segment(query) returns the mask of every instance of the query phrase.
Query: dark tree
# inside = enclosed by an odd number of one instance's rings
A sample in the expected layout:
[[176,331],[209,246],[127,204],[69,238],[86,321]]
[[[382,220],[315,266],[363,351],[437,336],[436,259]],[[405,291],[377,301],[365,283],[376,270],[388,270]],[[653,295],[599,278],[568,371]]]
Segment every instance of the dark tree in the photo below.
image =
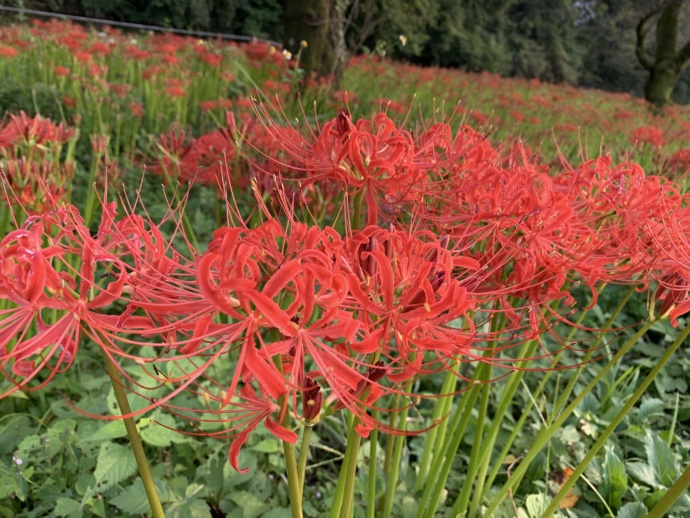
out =
[[284,23],[284,34],[283,41],[285,48],[296,54],[300,49],[300,42],[306,41],[308,46],[302,49],[300,66],[308,72],[314,71],[322,75],[330,73],[333,65],[333,51],[331,43],[331,28],[332,4],[331,0],[303,0],[299,1],[285,0],[283,5]]
[[[645,87],[645,98],[650,102],[658,106],[663,106],[672,102],[673,91],[680,78],[682,71],[690,61],[690,41],[686,42],[682,47],[678,48],[679,32],[679,18],[683,7],[687,0],[667,0],[641,18],[637,26],[637,43],[636,52],[638,60],[650,74]],[[645,41],[650,29],[654,24],[656,20],[656,41],[655,51],[652,56],[645,48]]]

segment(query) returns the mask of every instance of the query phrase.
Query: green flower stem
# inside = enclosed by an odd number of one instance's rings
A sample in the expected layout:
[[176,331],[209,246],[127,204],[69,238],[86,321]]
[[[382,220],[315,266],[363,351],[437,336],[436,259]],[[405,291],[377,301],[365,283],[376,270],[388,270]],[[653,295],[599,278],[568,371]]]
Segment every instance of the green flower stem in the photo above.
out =
[[[348,467],[344,493],[345,497],[342,508],[342,517],[350,517],[354,509],[353,503],[354,499],[354,485],[356,476],[358,455],[361,442],[361,437],[355,430],[352,442],[352,451]],[[354,425],[356,422],[352,426],[354,431]]]
[[614,365],[630,350],[652,325],[653,321],[649,320],[636,334],[627,341],[611,359],[592,379],[580,392],[570,404],[553,422],[550,426],[541,429],[529,451],[500,490],[496,494],[492,502],[485,512],[485,516],[491,516],[496,510],[502,501],[519,482],[532,462],[574,411],[587,394],[591,392],[594,388]]
[[[378,438],[379,434],[377,428],[371,431],[369,446],[369,461],[368,474],[367,497],[367,508],[366,512],[367,518],[375,518],[376,512],[376,492],[377,470],[377,458]],[[372,420],[378,420],[379,414],[379,410],[372,410]]]
[[[497,458],[504,459],[508,454],[514,442],[528,417],[533,405],[533,401],[538,399],[554,371],[548,371],[542,378],[537,388],[534,392],[534,397],[528,399],[519,419],[513,428],[511,434],[505,442],[504,446]],[[635,291],[635,287],[631,287],[628,292],[621,300],[603,327],[609,330]],[[552,415],[556,415],[565,402],[563,395],[569,395],[574,385],[583,371],[583,369],[579,369],[572,377],[567,385],[553,410]],[[486,492],[493,486],[493,482],[502,466],[500,462],[495,462],[485,483],[482,497],[486,496]],[[603,339],[605,333],[600,333],[590,349],[583,359],[583,363],[588,362]],[[575,324],[581,324],[587,313],[582,311]],[[571,340],[577,328],[572,328],[567,338],[567,341]],[[556,356],[555,361],[558,361],[561,353]],[[603,292],[604,286],[599,289],[599,293]]]
[[685,492],[690,484],[690,465],[657,503],[647,516],[647,518],[663,518],[671,507]]
[[[387,476],[387,484],[383,514],[384,518],[389,518],[391,514],[397,486],[402,453],[405,439],[404,435],[396,435],[393,442],[393,451],[392,456],[391,469]],[[404,429],[406,423],[409,410],[409,403],[400,412],[398,420],[398,429]],[[411,390],[411,383],[405,387],[404,392],[409,393]]]
[[[136,461],[141,479],[150,505],[152,516],[155,518],[165,518],[164,512],[157,492],[151,471],[146,458],[141,440],[135,423],[133,417],[128,417],[123,419],[129,438]],[[120,410],[123,415],[131,414],[131,408],[128,402],[126,391],[121,382],[120,372],[107,354],[103,352],[106,372],[110,377],[116,399],[119,406]]]
[[[466,481],[451,511],[450,516],[465,516],[470,497],[470,494],[474,485],[471,481],[475,481],[479,465],[481,452],[490,448],[483,439],[484,424],[488,408],[489,398],[491,391],[491,383],[485,383],[481,388],[481,397],[475,429],[475,433],[472,439],[472,447],[468,467],[466,471]],[[489,365],[487,379],[490,379],[491,366]]]
[[[384,479],[386,481],[391,470],[394,445],[394,436],[391,434],[386,434],[386,446],[384,456],[384,460],[383,471]],[[398,425],[398,421],[399,413],[392,413],[390,426],[395,429]],[[400,405],[400,394],[394,394],[393,401],[391,404],[391,408],[398,408]],[[382,511],[385,505],[386,497],[384,493],[380,498],[377,504],[378,510]]]
[[352,230],[361,230],[361,216],[364,193],[364,190],[362,189],[356,193],[354,197],[354,209],[352,219]]
[[448,420],[442,417],[448,412],[449,406],[452,402],[453,397],[452,393],[455,389],[458,377],[456,372],[461,362],[457,362],[456,366],[447,372],[441,390],[441,394],[450,394],[436,400],[434,411],[432,417],[432,423],[436,423],[443,419],[443,422],[431,429],[427,434],[423,454],[419,466],[414,488],[413,493],[419,492],[423,487],[426,478],[429,472],[434,450],[437,445],[437,437],[438,439],[438,444],[443,444],[443,439],[440,430],[442,426],[447,427]]
[[[301,489],[302,485],[298,468],[294,445],[286,441],[283,441],[283,449],[284,453],[290,503],[292,518],[302,518],[302,494]],[[281,424],[285,429],[290,429],[290,414],[287,408],[286,394],[282,394],[278,400],[278,406],[283,409],[286,409],[282,417]],[[277,368],[282,372],[282,365],[279,356],[274,356],[273,361]]]
[[485,377],[486,364],[482,363],[475,371],[474,384],[462,396],[454,413],[453,420],[449,427],[449,433],[438,454],[439,463],[443,459],[443,463],[439,470],[429,472],[429,476],[425,483],[425,489],[415,518],[433,517],[440,500],[441,494],[455,458],[455,453],[458,449],[471,416],[472,410],[478,397],[481,381]]
[[354,482],[356,472],[359,449],[361,438],[355,429],[358,419],[352,416],[349,425],[346,451],[336,489],[330,515],[330,518],[335,518],[348,517],[352,506]]
[[300,488],[301,486],[294,446],[287,441],[283,441],[283,447],[285,459],[289,493],[292,518],[302,518],[301,493]]
[[[102,156],[102,153],[98,153],[93,156],[88,184],[87,185],[87,190],[86,203],[84,211],[84,225],[88,228],[93,218],[97,198],[95,190],[95,183],[97,174]],[[103,203],[107,203],[107,200],[103,200]]]
[[299,491],[300,495],[303,495],[306,468],[309,452],[309,446],[313,425],[308,424],[304,426],[300,449],[298,463],[299,487]]
[[[514,400],[514,396],[520,385],[526,371],[522,370],[512,372],[504,390],[501,395],[501,401],[495,413],[485,441],[482,445],[482,454],[478,461],[479,467],[475,476],[476,484],[474,488],[474,495],[470,506],[469,513],[470,517],[476,516],[481,502],[485,482],[495,444],[503,419]],[[525,344],[524,349],[520,354],[520,357],[528,358],[533,355],[538,345],[538,340],[531,340]],[[465,506],[461,508],[461,512],[465,512],[466,508],[466,502]],[[524,367],[526,362],[521,362],[519,366]]]
[[[550,504],[544,512],[543,518],[549,518],[558,508],[558,506],[572,488],[578,479],[606,442],[643,394],[664,366],[672,357],[676,351],[690,333],[690,325],[686,327],[658,361],[647,376],[602,434],[586,455],[578,464],[571,476],[564,483]],[[667,504],[670,507],[674,500],[670,501],[673,495],[671,495]]]

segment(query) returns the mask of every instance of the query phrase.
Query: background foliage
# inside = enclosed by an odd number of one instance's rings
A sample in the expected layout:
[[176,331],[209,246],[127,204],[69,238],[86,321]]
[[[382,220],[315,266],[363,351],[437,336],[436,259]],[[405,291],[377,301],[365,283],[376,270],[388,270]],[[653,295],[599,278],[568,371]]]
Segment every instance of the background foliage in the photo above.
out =
[[[358,40],[356,33],[366,24],[364,11],[381,21],[363,43],[369,50],[384,49],[388,55],[426,66],[455,67],[470,71],[488,71],[507,76],[516,76],[642,95],[646,74],[635,57],[635,26],[653,3],[628,0],[418,0],[411,2],[396,0],[374,0],[367,2],[351,2],[353,6],[361,4],[358,15],[349,29],[350,40]],[[279,0],[24,0],[24,7],[140,23],[265,37],[280,41],[283,36],[283,6]],[[690,75],[685,73],[676,89],[674,101],[684,103],[690,102]],[[404,47],[399,41],[400,34],[408,38]],[[17,5],[13,0],[3,0],[0,4]]]

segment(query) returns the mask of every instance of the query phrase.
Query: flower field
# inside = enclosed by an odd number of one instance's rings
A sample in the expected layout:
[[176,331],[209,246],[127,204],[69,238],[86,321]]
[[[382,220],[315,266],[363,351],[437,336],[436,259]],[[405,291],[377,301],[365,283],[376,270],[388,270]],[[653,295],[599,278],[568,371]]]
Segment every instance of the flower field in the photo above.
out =
[[298,59],[264,42],[238,44],[36,21],[29,25],[4,27],[0,35],[0,172],[0,516],[347,517],[690,517],[690,358],[686,352],[690,303],[690,109],[680,105],[653,112],[643,101],[624,95],[452,70],[415,67],[366,55],[352,59],[339,86],[302,74]]

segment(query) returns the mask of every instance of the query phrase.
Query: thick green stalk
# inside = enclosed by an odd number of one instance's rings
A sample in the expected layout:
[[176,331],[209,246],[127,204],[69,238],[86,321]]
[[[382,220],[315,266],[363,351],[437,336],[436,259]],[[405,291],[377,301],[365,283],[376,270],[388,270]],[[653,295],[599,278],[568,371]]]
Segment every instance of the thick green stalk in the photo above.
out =
[[[127,431],[143,485],[150,505],[152,516],[155,518],[165,518],[164,512],[157,492],[151,471],[146,458],[141,440],[135,423],[133,417],[123,418],[123,420]],[[126,391],[121,383],[120,372],[107,354],[103,352],[105,364],[105,369],[111,380],[115,396],[121,412],[124,416],[132,413],[131,408],[128,402]]]
[[[431,429],[427,434],[422,458],[419,464],[417,476],[413,492],[416,493],[421,491],[430,468],[433,455],[440,429],[443,424],[447,425],[447,418],[442,423]],[[451,393],[454,391],[457,380],[457,372],[460,362],[457,362],[456,366],[447,372],[441,390],[441,394],[451,394],[437,399],[432,417],[432,424],[440,421],[447,411],[448,405],[452,403],[453,396]],[[439,444],[442,444],[443,439],[439,439]]]
[[353,231],[361,229],[361,216],[363,200],[364,190],[362,189],[355,194],[354,199],[354,207],[351,227]]
[[[513,402],[515,393],[520,385],[525,373],[524,369],[512,372],[504,390],[501,395],[501,401],[495,413],[485,441],[482,445],[482,455],[479,461],[479,468],[476,475],[473,477],[476,482],[474,490],[474,495],[471,502],[469,512],[470,517],[476,516],[482,497],[485,482],[496,440],[505,415],[508,409]],[[533,340],[525,344],[524,348],[519,357],[528,358],[532,356],[538,345],[538,341]],[[465,511],[467,507],[462,507],[461,512]],[[520,366],[524,366],[521,362]]]
[[[361,444],[361,436],[355,431],[353,440],[352,441],[352,451],[347,471],[347,477],[345,483],[344,497],[341,516],[346,517],[350,517],[354,509],[354,487],[358,462],[359,449]],[[353,429],[357,422],[357,419],[353,425]]]
[[[377,468],[378,430],[374,429],[371,433],[369,447],[370,445],[369,456],[368,478],[367,493],[367,518],[375,518],[376,512],[376,492]],[[378,410],[372,410],[372,419],[377,422],[379,413]]]
[[[489,398],[491,390],[491,384],[486,383],[481,387],[482,392],[475,431],[473,439],[469,463],[466,472],[465,482],[459,495],[451,511],[450,516],[465,515],[469,501],[471,492],[476,478],[480,456],[484,448],[489,448],[483,438],[483,434],[484,424],[488,408]],[[487,380],[491,378],[491,365],[488,368]]]
[[[350,484],[350,474],[352,474],[351,486],[354,487],[354,476],[357,466],[357,457],[361,438],[356,432],[355,427],[357,423],[357,419],[352,416],[348,429],[347,445],[345,455],[338,480],[330,515],[330,518],[339,518],[349,516],[349,510],[353,496],[351,493],[347,493],[347,489]],[[345,502],[346,498],[350,500],[350,504]]]
[[530,464],[550,441],[553,436],[560,428],[574,411],[584,398],[601,380],[614,365],[630,350],[652,325],[654,321],[650,320],[632,337],[627,341],[606,365],[602,368],[553,422],[550,426],[541,429],[532,446],[528,452],[501,489],[497,493],[486,511],[484,516],[491,516],[506,496],[521,480]]
[[301,486],[294,446],[287,441],[283,441],[283,447],[286,465],[286,470],[288,481],[288,485],[292,518],[302,518],[301,493],[300,488]]
[[308,458],[310,438],[313,427],[313,425],[307,424],[304,428],[301,443],[298,462],[299,486],[299,490],[300,496],[302,496],[304,487],[306,466]]
[[[394,445],[394,437],[391,433],[386,436],[386,445],[384,457],[383,474],[386,481],[391,470]],[[395,429],[398,425],[397,421],[400,415],[399,413],[392,413],[390,427]],[[400,395],[396,393],[391,404],[391,408],[398,408],[400,405]],[[386,496],[384,493],[379,500],[378,505],[378,509],[382,511],[385,505]]]
[[454,414],[453,420],[449,427],[449,433],[438,455],[439,462],[444,459],[441,469],[429,472],[429,478],[424,482],[426,486],[415,518],[433,517],[440,500],[441,494],[450,471],[457,451],[469,422],[472,410],[479,394],[480,384],[479,380],[483,378],[486,365],[482,363],[475,371],[475,385],[469,388],[463,395],[459,402]]
[[[302,518],[302,496],[300,474],[298,468],[294,445],[286,441],[283,441],[283,448],[285,460],[291,511],[292,518]],[[286,394],[282,394],[278,400],[278,404],[279,408],[286,409],[283,414],[281,424],[284,428],[290,429],[290,414],[287,410],[287,402]],[[274,356],[273,361],[277,368],[282,372],[282,365],[279,356]]]
[[[650,372],[602,434],[586,455],[578,464],[571,476],[564,482],[559,491],[545,511],[542,518],[549,518],[557,510],[560,503],[565,497],[606,442],[630,411],[665,365],[672,357],[676,351],[690,333],[690,326],[687,326],[657,362]],[[669,502],[669,507],[673,502]]]
[[[384,518],[389,518],[391,514],[394,501],[395,493],[398,483],[398,479],[402,453],[405,439],[404,435],[396,435],[394,441],[392,458],[391,469],[387,477],[387,484],[383,514]],[[398,419],[399,429],[404,429],[406,423],[409,410],[409,402],[401,412]],[[407,385],[404,390],[408,394],[411,389],[411,385]]]
[[[506,457],[529,415],[534,401],[530,398],[526,403],[526,407],[523,410],[520,418],[514,427],[502,450],[497,458],[502,459]],[[584,369],[580,367],[572,377],[560,395],[551,414],[556,415],[565,402]],[[632,295],[635,291],[635,287],[631,287],[627,293],[620,301],[617,307],[612,313],[606,323],[604,324],[603,329],[610,329]],[[490,473],[484,485],[484,493],[493,486],[493,482],[498,474],[501,467],[500,463],[496,462],[492,468]],[[590,349],[581,361],[586,364],[591,358],[606,334],[600,332],[595,341]],[[549,371],[544,374],[534,394],[534,399],[537,399],[542,393],[549,379],[553,375],[554,371]],[[587,313],[582,311],[576,322],[579,326],[582,322]],[[577,328],[573,328],[567,337],[567,341],[571,340]],[[599,293],[603,293],[604,285],[599,289]],[[559,353],[554,360],[557,361],[561,353]]]
[[[87,186],[86,204],[84,210],[84,223],[87,228],[92,221],[97,198],[95,190],[95,182],[102,153],[95,153],[92,161],[89,179]],[[107,203],[107,200],[103,200],[103,203]]]
[[686,491],[690,484],[690,465],[657,503],[647,516],[647,518],[663,518],[671,507]]

